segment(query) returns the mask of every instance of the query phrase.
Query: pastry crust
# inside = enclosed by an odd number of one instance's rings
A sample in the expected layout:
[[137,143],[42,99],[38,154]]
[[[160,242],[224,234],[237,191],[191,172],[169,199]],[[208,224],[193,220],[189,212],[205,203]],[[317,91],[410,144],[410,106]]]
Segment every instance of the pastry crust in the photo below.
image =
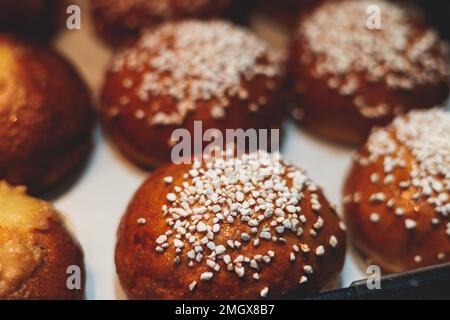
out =
[[[82,299],[84,295],[85,274],[82,250],[77,242],[66,229],[57,211],[49,204],[43,201],[28,197],[25,193],[25,189],[21,187],[12,188],[4,182],[0,182],[0,299],[15,300],[29,299],[34,300],[61,300]],[[78,290],[70,290],[67,286],[67,282],[70,275],[67,271],[70,266],[77,266],[81,272],[81,282],[82,288]]]
[[356,156],[344,188],[345,219],[350,237],[357,248],[367,257],[387,271],[398,272],[450,261],[450,182],[449,178],[450,132],[450,115],[442,110],[413,111],[404,117],[398,117],[389,127],[374,130],[371,135],[367,144]]
[[85,159],[90,150],[94,114],[88,89],[72,66],[55,52],[2,35],[0,42],[0,177],[15,185],[26,185],[33,193],[45,190],[59,182]]
[[[328,203],[320,189],[304,175],[303,171],[282,162],[280,172],[276,174],[278,158],[260,152],[245,156],[242,161],[232,160],[222,169],[228,172],[230,179],[212,177],[223,163],[212,161],[212,165],[196,163],[192,165],[166,165],[156,170],[138,190],[131,201],[119,227],[116,251],[116,267],[122,286],[130,299],[251,299],[268,298],[272,299],[302,297],[335,285],[343,265],[345,254],[345,233],[333,206]],[[239,170],[241,164],[261,165],[260,174],[265,170],[273,172],[274,176],[253,183],[240,183],[248,179],[242,176],[247,169]],[[202,202],[201,189],[191,188],[199,185],[213,189]],[[182,202],[187,190],[194,192],[188,198],[189,206]],[[284,194],[285,198],[277,196],[273,188]],[[216,187],[208,186],[209,181],[215,181]],[[249,179],[257,179],[254,170]],[[185,208],[187,216],[180,208]],[[221,186],[216,185],[221,180]]]
[[[292,111],[293,115],[304,121],[311,128],[326,137],[342,142],[361,145],[365,141],[372,127],[386,125],[398,114],[417,108],[432,108],[446,101],[449,93],[448,51],[444,41],[440,40],[436,32],[425,25],[419,13],[396,4],[380,1],[363,1],[347,0],[326,2],[301,17],[291,49],[291,72],[295,94],[295,106]],[[371,4],[380,6],[382,13],[382,30],[369,30],[363,23],[368,16],[366,10]]]

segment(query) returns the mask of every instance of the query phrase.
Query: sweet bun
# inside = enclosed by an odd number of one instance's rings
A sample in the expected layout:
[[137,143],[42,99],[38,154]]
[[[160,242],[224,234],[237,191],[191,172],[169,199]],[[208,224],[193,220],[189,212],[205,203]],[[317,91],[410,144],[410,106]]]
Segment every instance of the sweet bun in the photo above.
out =
[[[11,187],[0,181],[0,300],[21,300],[25,299],[36,300],[63,300],[82,299],[84,295],[84,286],[85,274],[82,250],[74,238],[70,235],[56,210],[50,204],[26,195],[23,187]],[[79,267],[81,288],[71,290],[67,284],[70,275],[66,272],[70,266]]]
[[[345,0],[325,2],[301,18],[293,42],[291,53],[291,72],[295,93],[295,106],[292,111],[294,117],[300,120],[304,120],[309,127],[327,137],[347,143],[362,144],[367,137],[372,127],[386,125],[398,114],[406,112],[414,108],[431,108],[442,103],[447,99],[449,92],[448,50],[444,42],[440,40],[436,32],[425,25],[417,11],[384,1],[365,1]],[[381,30],[367,28],[366,21],[373,22],[367,12],[369,6],[379,6],[381,11]]]
[[426,111],[413,111],[405,116],[397,117],[391,125],[373,131],[366,145],[356,156],[344,189],[345,217],[349,235],[357,248],[372,261],[388,271],[397,272],[450,261],[450,113],[433,109]]
[[138,37],[139,33],[146,28],[153,28],[166,21],[171,20],[178,20],[188,18],[209,18],[217,16],[224,12],[230,4],[229,0],[133,0],[91,0],[92,15],[97,32],[106,42],[114,46],[120,45],[128,42]]
[[335,286],[342,268],[345,254],[345,233],[333,206],[328,203],[321,190],[305,175],[304,171],[287,164],[275,154],[260,151],[237,158],[214,158],[201,163],[177,165],[171,164],[159,168],[147,179],[134,196],[120,224],[116,249],[116,265],[121,285],[131,299],[248,299],[294,297],[300,297]]
[[270,51],[266,44],[254,36],[251,32],[223,21],[212,21],[206,22],[190,20],[176,23],[167,23],[152,32],[144,34],[136,44],[127,48],[115,57],[107,74],[102,95],[102,119],[105,128],[125,156],[142,166],[155,166],[170,160],[171,149],[176,141],[171,140],[174,129],[185,128],[194,136],[194,121],[202,121],[202,130],[216,129],[225,134],[225,129],[263,129],[280,128],[283,111],[282,105],[283,95],[279,90],[284,80],[284,74],[281,59]]
[[39,192],[59,182],[65,175],[73,170],[86,156],[90,150],[93,113],[88,89],[70,64],[55,52],[5,36],[0,36],[0,177],[15,185],[26,185],[33,192]]
[[46,0],[2,0],[0,3],[0,32],[4,32],[13,33],[31,40],[48,40],[55,34],[58,29],[59,24],[62,17],[64,1]]

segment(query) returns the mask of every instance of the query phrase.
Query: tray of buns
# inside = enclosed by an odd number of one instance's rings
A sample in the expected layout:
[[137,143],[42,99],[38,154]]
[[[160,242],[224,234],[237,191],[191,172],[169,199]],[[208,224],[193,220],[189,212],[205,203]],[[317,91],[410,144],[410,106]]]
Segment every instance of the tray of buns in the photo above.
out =
[[[300,298],[345,286],[379,272],[393,274],[450,262],[450,176],[449,51],[445,32],[440,34],[419,8],[387,0],[299,1],[242,1],[78,0],[69,5],[15,0],[0,5],[0,30],[9,32],[0,36],[0,299],[179,300],[238,300]],[[212,152],[213,156],[193,157],[197,146],[202,152],[211,140],[225,134],[228,129],[278,133],[279,150],[260,150],[236,155],[228,150]],[[187,156],[173,158],[178,144],[173,132],[193,136]],[[194,143],[197,132],[210,134],[209,139]],[[9,19],[22,12],[22,25]]]

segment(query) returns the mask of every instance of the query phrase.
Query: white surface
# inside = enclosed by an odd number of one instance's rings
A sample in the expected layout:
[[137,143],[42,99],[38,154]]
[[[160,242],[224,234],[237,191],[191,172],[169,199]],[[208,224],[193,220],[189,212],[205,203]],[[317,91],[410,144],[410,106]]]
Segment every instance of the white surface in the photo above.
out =
[[[54,200],[56,206],[66,215],[75,234],[83,246],[88,277],[87,282],[87,299],[120,299],[124,297],[117,282],[114,261],[114,250],[116,239],[116,231],[121,217],[134,192],[149,174],[129,164],[104,137],[99,128],[96,129],[96,144],[89,162],[82,175],[68,191]],[[286,126],[285,139],[282,152],[288,160],[307,169],[311,177],[323,187],[330,201],[339,204],[341,200],[341,186],[351,161],[351,157],[354,150],[324,141],[317,137],[299,129],[294,125],[288,122]],[[111,54],[95,37],[90,24],[87,9],[82,7],[82,31],[65,31],[56,42],[57,48],[62,52],[77,66],[97,97],[103,81],[104,71]],[[352,255],[348,254],[342,277],[342,285],[347,286],[353,281],[364,277],[354,260]],[[273,29],[264,24],[257,30],[261,34],[274,34]],[[279,45],[284,43],[282,37],[276,36],[273,43]],[[78,1],[84,6],[85,0]]]

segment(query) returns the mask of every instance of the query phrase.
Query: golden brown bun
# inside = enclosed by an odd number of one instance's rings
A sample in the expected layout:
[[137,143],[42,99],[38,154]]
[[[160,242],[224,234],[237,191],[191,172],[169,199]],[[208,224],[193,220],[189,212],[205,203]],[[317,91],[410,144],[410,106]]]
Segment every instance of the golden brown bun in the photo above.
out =
[[10,37],[2,36],[0,42],[0,177],[15,185],[26,185],[33,192],[48,188],[58,182],[78,165],[87,155],[91,146],[91,134],[94,116],[88,89],[70,64],[55,52],[21,42]]
[[412,112],[405,117],[397,117],[393,125],[373,131],[366,146],[357,154],[344,188],[345,219],[349,234],[354,244],[362,253],[387,271],[398,272],[450,261],[450,182],[449,178],[450,140],[450,115],[442,111],[430,110],[431,111]]
[[[25,193],[24,188],[18,187],[14,188],[9,186],[4,182],[0,182],[0,300],[21,300],[25,299],[36,300],[57,300],[82,299],[84,295],[85,274],[82,250],[79,245],[66,229],[56,210],[49,204],[43,201],[29,197]],[[70,275],[67,271],[70,265],[80,267],[82,288],[78,290],[70,290],[67,286],[67,281]]]
[[113,46],[118,46],[136,39],[141,31],[146,28],[153,28],[166,21],[171,20],[179,20],[187,18],[201,18],[205,19],[217,16],[224,12],[229,5],[230,0],[208,0],[204,1],[182,0],[91,0],[91,4],[92,14],[97,32],[106,42]]
[[0,3],[0,32],[10,32],[33,41],[38,40],[47,40],[51,38],[57,30],[61,18],[63,13],[64,4],[64,0],[2,0]]
[[[243,195],[243,200],[236,191],[243,187],[239,181],[232,181],[241,174],[236,173],[237,163],[235,159],[230,166],[230,180],[215,189],[206,199],[212,199],[210,203],[200,204],[201,195],[187,209],[188,215],[186,219],[177,219],[179,200],[171,203],[170,196],[183,197],[176,191],[185,182],[199,184],[192,179],[203,181],[207,190],[206,174],[212,174],[212,169],[203,172],[197,165],[167,165],[158,169],[144,182],[131,201],[119,227],[116,251],[116,267],[122,287],[130,299],[257,299],[262,298],[278,299],[284,297],[299,297],[318,292],[336,285],[343,264],[345,253],[345,234],[334,209],[327,201],[320,190],[301,171],[283,163],[281,173],[265,180],[273,182],[276,189],[281,179],[285,179],[289,191],[283,189],[286,199],[294,187],[292,172],[298,172],[296,187],[305,196],[296,204],[285,202],[271,216],[258,200],[273,194],[267,183],[264,189],[253,183],[247,184],[252,192]],[[246,221],[241,213],[231,214],[232,208],[234,202],[241,201],[244,209],[246,201],[251,204]],[[260,158],[270,162],[266,168],[275,169],[273,159],[261,152]],[[313,211],[311,203],[313,194],[317,195],[317,203],[321,206],[318,211]],[[261,233],[266,227],[272,240],[267,240]],[[289,216],[288,203],[297,211]],[[206,245],[201,239],[207,236],[213,239]],[[261,202],[268,206],[276,202],[266,199]],[[182,242],[183,248],[177,253],[174,246],[179,246]],[[201,261],[191,260],[193,252],[196,260],[202,254]],[[178,225],[176,221],[185,221],[191,223]],[[266,219],[254,224],[267,213]],[[257,206],[253,205],[251,198],[258,202]],[[254,173],[247,178],[257,179]],[[174,241],[180,234],[180,239],[178,244]],[[283,215],[275,226],[270,226]],[[274,230],[285,225],[285,230]],[[223,192],[217,199],[217,206],[214,197]],[[172,218],[173,228],[168,224]],[[228,191],[223,190],[228,182]],[[163,206],[167,206],[165,216]],[[234,215],[234,221],[228,220]],[[286,225],[286,220],[293,223]],[[230,240],[234,247],[230,248]],[[255,228],[254,234],[250,228]],[[215,243],[215,248],[209,246]],[[217,168],[215,163],[212,168]]]
[[[280,89],[284,80],[282,67],[279,59],[271,53],[265,44],[248,31],[223,21],[204,22],[191,20],[182,22],[165,24],[156,31],[144,35],[138,44],[130,47],[116,56],[107,74],[102,96],[102,118],[104,126],[121,151],[131,160],[145,167],[158,165],[169,161],[172,145],[170,141],[173,130],[184,127],[193,135],[194,121],[202,121],[203,132],[211,128],[220,130],[224,134],[226,129],[263,129],[280,128],[283,111],[283,96]],[[178,43],[179,49],[173,49],[174,43]],[[136,65],[135,54],[140,55]],[[169,55],[175,55],[179,58],[171,59]]]
[[[447,51],[444,44],[432,30],[425,26],[419,16],[399,6],[381,1],[377,2],[346,0],[323,4],[301,18],[291,49],[291,72],[295,93],[295,107],[292,112],[303,119],[307,125],[324,136],[338,141],[355,144],[363,144],[372,127],[388,124],[398,114],[414,108],[430,108],[443,103],[448,96],[449,92]],[[383,15],[382,24],[383,30],[370,30],[361,24],[361,17],[367,17],[366,8],[375,4],[381,6]]]

